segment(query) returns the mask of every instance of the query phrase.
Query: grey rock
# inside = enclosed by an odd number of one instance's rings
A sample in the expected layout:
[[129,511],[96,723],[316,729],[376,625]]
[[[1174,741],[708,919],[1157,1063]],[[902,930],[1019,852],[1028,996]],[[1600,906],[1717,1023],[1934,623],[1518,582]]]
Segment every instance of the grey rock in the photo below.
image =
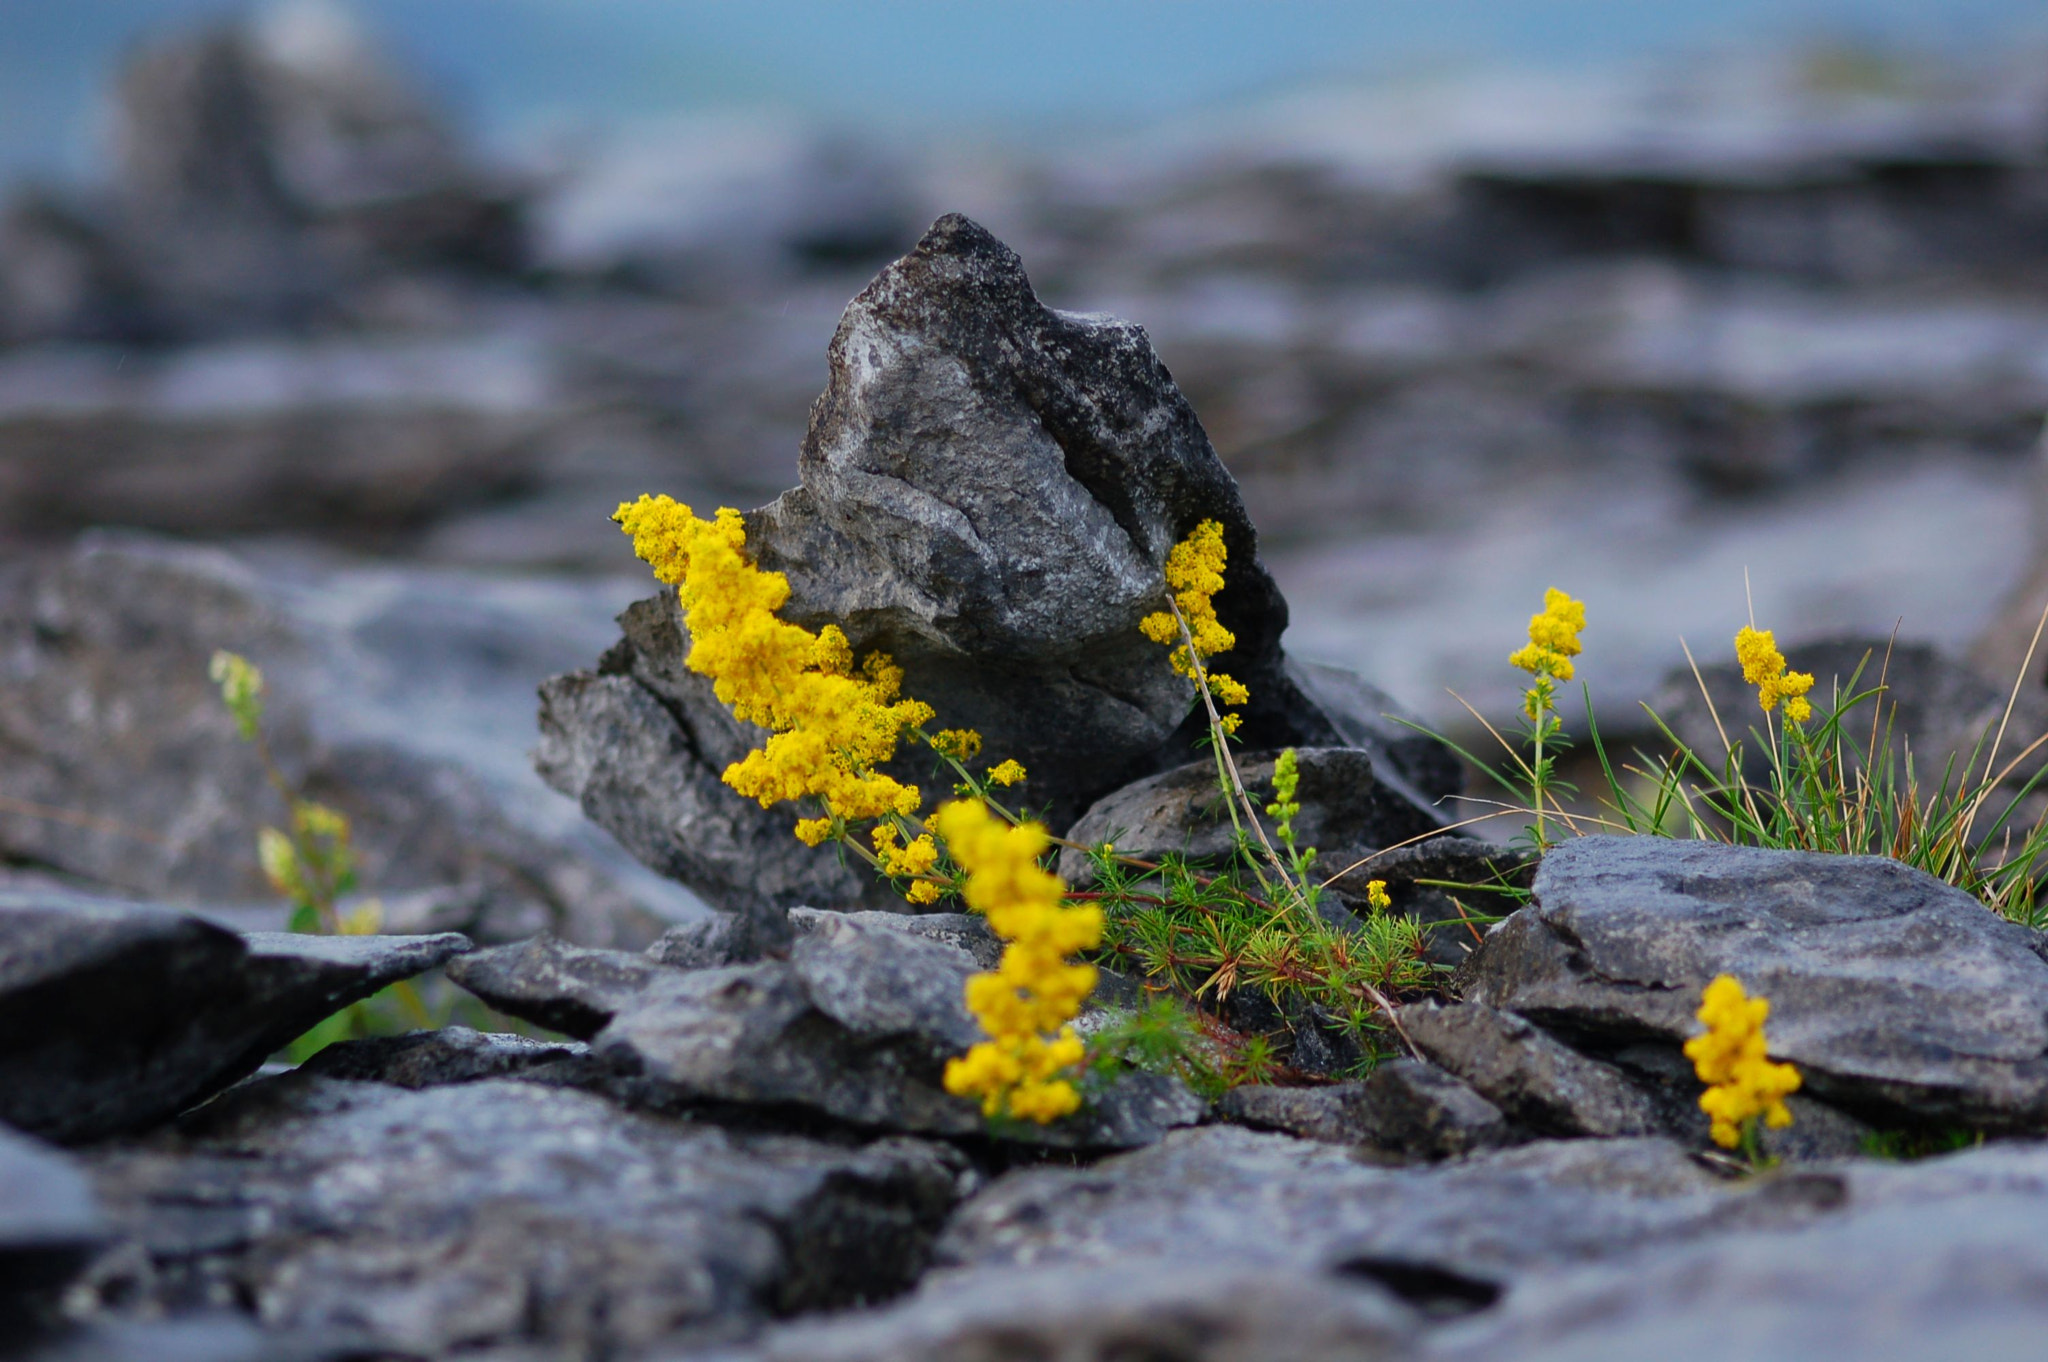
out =
[[[795,817],[785,810],[765,811],[725,786],[719,778],[725,762],[706,762],[687,728],[651,691],[629,676],[574,673],[549,678],[541,688],[540,739],[535,768],[547,784],[577,800],[583,812],[643,863],[740,917],[741,937],[768,946],[783,944],[775,928],[784,907],[796,903],[854,906],[879,892],[831,853],[804,846],[791,835]],[[709,721],[709,711],[691,711]]]
[[1648,837],[1588,837],[1564,844],[1546,856],[1535,881],[1536,902],[1497,926],[1468,965],[1467,1000],[1514,1012],[1575,1043],[1652,1041],[1673,1049],[1698,1029],[1694,1016],[1705,983],[1725,972],[1772,1002],[1769,1035],[1773,1056],[1799,1065],[1809,1095],[1881,1123],[1960,1124],[2007,1130],[2037,1128],[2048,1107],[2048,972],[2036,934],[1999,918],[1970,895],[1896,862],[1879,858],[1776,852]]
[[1229,1089],[1217,1103],[1218,1119],[1258,1130],[1279,1131],[1302,1138],[1337,1144],[1361,1144],[1366,1138],[1363,1116],[1364,1084],[1356,1082],[1313,1087],[1289,1087],[1261,1084],[1245,1084]]
[[1383,1152],[1407,1158],[1432,1159],[1457,1156],[1510,1143],[1515,1135],[1502,1112],[1459,1080],[1432,1065],[1410,1060],[1395,1060],[1380,1064],[1366,1080],[1311,1087],[1242,1085],[1227,1091],[1217,1105],[1220,1119],[1254,1129],[1276,1131],[1326,1143],[1371,1147]]
[[1464,1081],[1494,1105],[1528,1127],[1552,1135],[1617,1136],[1669,1133],[1654,1101],[1619,1068],[1585,1056],[1516,1015],[1471,1002],[1448,1006],[1428,1002],[1400,1010],[1402,1030],[1425,1057]]
[[1369,1280],[1154,1262],[936,1273],[910,1298],[882,1310],[779,1327],[744,1352],[713,1355],[726,1362],[952,1362],[956,1359],[1029,1356],[1088,1362],[1130,1357],[1171,1358],[1178,1362],[1365,1362],[1411,1356],[1421,1322],[1415,1312]]
[[670,928],[646,948],[645,955],[658,963],[684,969],[717,967],[741,962],[736,955],[734,922],[729,916],[714,916],[699,921]]
[[27,1294],[57,1288],[77,1272],[106,1238],[108,1232],[85,1174],[61,1152],[0,1125],[0,1323],[5,1321],[13,1305]]
[[[816,915],[797,939],[788,960],[684,970],[622,952],[579,950],[547,938],[481,952],[454,963],[449,976],[501,1010],[589,1039],[595,1057],[671,1102],[714,1102],[812,1111],[863,1127],[952,1135],[980,1134],[985,1124],[976,1104],[943,1091],[943,1066],[983,1037],[964,1004],[964,986],[976,963],[965,949],[876,921],[888,915]],[[1078,1116],[1051,1126],[1020,1125],[1003,1133],[1018,1140],[1072,1147],[1115,1148],[1148,1143],[1166,1129],[1200,1120],[1205,1105],[1176,1080],[1131,1073],[1102,1093]]]
[[1797,1223],[1839,1201],[1839,1190],[1812,1192],[1723,1182],[1697,1164],[1679,1144],[1661,1139],[1542,1142],[1414,1167],[1375,1166],[1342,1147],[1218,1125],[1171,1133],[1155,1145],[1077,1169],[1031,1169],[1007,1173],[959,1209],[940,1242],[937,1261],[948,1267],[1167,1262],[1189,1268],[1216,1263],[1329,1271],[1351,1264],[1385,1273],[1400,1264],[1504,1288],[1562,1264],[1626,1257],[1648,1244],[1684,1240],[1712,1227],[1748,1223]]
[[672,979],[674,969],[637,953],[574,946],[544,934],[518,944],[479,951],[451,964],[448,977],[499,1010],[574,1037],[589,1039],[611,1021],[628,1000],[652,983]]
[[[1058,825],[1119,784],[1187,758],[1195,731],[1191,689],[1136,625],[1163,602],[1162,563],[1172,544],[1205,518],[1223,523],[1232,562],[1216,608],[1239,642],[1220,662],[1251,689],[1244,733],[1252,744],[1335,744],[1343,727],[1375,742],[1389,729],[1364,683],[1315,672],[1327,708],[1298,685],[1278,646],[1287,608],[1263,565],[1235,485],[1139,327],[1106,317],[1052,312],[1036,300],[1017,255],[964,217],[946,216],[847,307],[831,346],[829,386],[814,408],[800,466],[801,486],[748,517],[749,548],[761,566],[787,574],[793,591],[783,616],[808,626],[843,625],[856,651],[884,650],[905,668],[905,692],[934,705],[944,725],[979,729],[991,759],[1016,757],[1032,772],[1026,796]],[[649,865],[742,912],[798,902],[828,908],[885,906],[827,850],[790,847],[787,812],[758,810],[718,783],[719,772],[759,738],[736,724],[685,666],[688,632],[671,598],[653,598],[621,617],[625,636],[597,670],[554,679],[543,691],[542,774]],[[1435,786],[1447,778],[1441,765],[1410,761]],[[901,773],[921,780],[923,765],[906,757]]]
[[1551,1362],[1606,1362],[1653,1356],[1689,1362],[1733,1355],[1783,1362],[1812,1357],[1853,1357],[1895,1362],[1934,1356],[2017,1360],[2034,1356],[2047,1317],[2039,1286],[2048,1267],[2038,1226],[2043,1208],[2043,1148],[2034,1144],[1987,1149],[1898,1168],[1859,1162],[1832,1174],[1800,1175],[1809,1196],[1833,1186],[1834,1212],[1799,1225],[1736,1228],[1692,1242],[1654,1248],[1628,1260],[1561,1273],[1534,1290],[1513,1292],[1490,1314],[1459,1322],[1438,1335],[1429,1356],[1460,1362],[1507,1356]]
[[1361,1140],[1381,1150],[1413,1158],[1432,1159],[1452,1158],[1516,1142],[1525,1137],[1492,1101],[1459,1078],[1434,1065],[1405,1059],[1383,1063],[1365,1080],[1359,1103]]
[[704,911],[684,891],[645,870],[532,775],[527,748],[532,683],[604,631],[579,620],[616,595],[584,586],[497,582],[404,569],[313,570],[299,560],[259,561],[132,536],[96,536],[59,556],[12,563],[0,578],[0,855],[67,873],[109,892],[190,904],[276,903],[252,852],[258,830],[285,817],[254,750],[239,739],[206,670],[215,648],[244,652],[267,673],[266,739],[286,778],[350,816],[361,884],[385,900],[393,929],[457,928],[485,940],[515,940],[547,928],[596,944],[645,945],[667,924]]
[[179,336],[300,323],[334,314],[336,294],[402,267],[453,264],[503,271],[517,264],[523,250],[515,197],[468,164],[445,122],[364,37],[330,11],[318,18],[283,9],[248,27],[220,27],[161,38],[133,53],[115,86],[112,126],[121,243],[149,289],[153,322]]
[[480,1032],[461,1026],[447,1027],[395,1036],[356,1039],[329,1044],[298,1067],[301,1072],[329,1079],[378,1082],[413,1089],[519,1076],[538,1069],[587,1056],[588,1048],[580,1044],[552,1043],[509,1033]]
[[[1425,804],[1420,794],[1399,777],[1381,769],[1367,750],[1346,748],[1302,748],[1298,750],[1300,812],[1294,823],[1299,845],[1317,848],[1333,869],[1381,848],[1441,831],[1446,819]],[[1090,844],[1113,840],[1119,851],[1147,859],[1171,852],[1210,862],[1228,857],[1234,845],[1232,820],[1219,785],[1213,759],[1204,759],[1137,781],[1098,800],[1067,832],[1069,840]],[[1273,798],[1271,782],[1277,751],[1239,753],[1235,759],[1240,776],[1271,837],[1271,817],[1262,811]],[[1087,856],[1068,847],[1060,853],[1060,873],[1072,886],[1094,882]]]
[[609,1355],[666,1339],[710,1340],[747,1331],[769,1316],[883,1298],[908,1286],[925,1263],[931,1236],[962,1188],[967,1166],[947,1148],[907,1139],[842,1144],[625,1111],[599,1095],[499,1078],[419,1090],[293,1074],[242,1088],[176,1134],[93,1156],[95,1182],[113,1220],[146,1253],[146,1267],[100,1283],[103,1300],[131,1293],[161,1309],[214,1299],[243,1300],[270,1329],[354,1329],[382,1351],[439,1356],[455,1351],[526,1347],[541,1357]]
[[912,913],[867,911],[845,914],[810,908],[796,908],[789,911],[789,920],[798,938],[829,927],[845,918],[863,926],[883,927],[945,944],[965,952],[980,971],[994,970],[999,964],[1004,944],[979,914],[952,912]]
[[239,934],[166,909],[76,898],[0,895],[0,1081],[0,1120],[63,1143],[89,1140],[161,1123],[255,1071],[268,1055],[338,1009],[395,982],[438,967],[471,946],[460,934],[420,937],[319,937],[272,933]]

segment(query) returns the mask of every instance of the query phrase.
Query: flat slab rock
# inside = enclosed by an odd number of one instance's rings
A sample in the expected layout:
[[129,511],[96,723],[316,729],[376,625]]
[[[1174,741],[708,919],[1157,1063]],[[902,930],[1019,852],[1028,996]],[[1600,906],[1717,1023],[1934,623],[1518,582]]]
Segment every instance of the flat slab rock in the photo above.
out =
[[941,1246],[941,1266],[911,1295],[873,1310],[781,1326],[722,1358],[783,1362],[879,1362],[893,1358],[1163,1356],[1200,1362],[1397,1357],[1425,1362],[1640,1362],[1722,1362],[1731,1355],[1786,1362],[1839,1357],[1904,1362],[1939,1356],[2019,1362],[2038,1357],[2048,1306],[2039,1286],[2048,1270],[2048,1144],[1995,1146],[1909,1165],[1863,1160],[1730,1182],[1713,1179],[1665,1141],[1623,1140],[1541,1144],[1428,1169],[1367,1169],[1327,1146],[1216,1129],[1176,1134],[1160,1146],[1084,1169],[1011,1173],[964,1206]]
[[[881,920],[894,914],[818,914],[805,920],[788,959],[684,970],[644,955],[570,947],[549,937],[477,953],[452,964],[449,977],[499,1009],[588,1040],[595,1057],[680,1101],[714,1101],[811,1110],[862,1127],[944,1135],[977,1135],[986,1128],[977,1104],[943,1091],[943,1065],[983,1037],[964,1003],[965,980],[980,967],[967,948]],[[1071,1147],[1116,1148],[1147,1144],[1169,1128],[1200,1120],[1206,1106],[1177,1080],[1132,1073],[1098,1096],[1082,1114],[1050,1126],[1022,1125],[1004,1132],[1014,1139]]]
[[609,1356],[665,1338],[721,1339],[745,1333],[770,1316],[885,1297],[906,1287],[925,1264],[931,1237],[971,1176],[963,1159],[945,1146],[901,1138],[835,1142],[624,1110],[602,1095],[500,1077],[420,1089],[294,1073],[245,1086],[171,1134],[89,1155],[92,1177],[125,1248],[110,1255],[90,1283],[103,1312],[117,1317],[139,1306],[178,1312],[213,1302],[243,1302],[270,1329],[364,1335],[375,1355],[429,1356],[523,1344],[538,1358]]
[[1969,894],[1888,859],[1778,852],[1648,837],[1590,837],[1563,844],[1546,855],[1535,878],[1535,902],[1496,926],[1465,969],[1467,999],[1514,1012],[1580,1045],[1650,1041],[1671,1048],[1699,1030],[1694,1016],[1705,983],[1725,972],[1772,1002],[1768,1031],[1772,1055],[1800,1066],[1808,1095],[1875,1120],[2030,1132],[2048,1123],[2048,971],[2039,934],[1999,918]]
[[412,937],[320,937],[279,933],[240,934],[173,910],[64,895],[0,894],[0,1121],[59,1142],[80,1142],[160,1124],[254,1072],[271,1053],[335,1011],[390,984],[440,966],[471,947],[467,938],[455,933]]
[[1668,1140],[1545,1141],[1434,1165],[1403,1167],[1367,1163],[1343,1147],[1221,1125],[1171,1133],[1155,1145],[1078,1169],[1038,1169],[1008,1173],[959,1209],[940,1242],[937,1261],[943,1266],[984,1269],[1000,1265],[1125,1262],[1156,1257],[1192,1266],[1213,1262],[1327,1271],[1362,1262],[1398,1263],[1505,1287],[1521,1275],[1563,1263],[1606,1258],[1752,1216],[1774,1223],[1805,1214],[1797,1195],[1764,1195],[1762,1185],[1725,1183]]

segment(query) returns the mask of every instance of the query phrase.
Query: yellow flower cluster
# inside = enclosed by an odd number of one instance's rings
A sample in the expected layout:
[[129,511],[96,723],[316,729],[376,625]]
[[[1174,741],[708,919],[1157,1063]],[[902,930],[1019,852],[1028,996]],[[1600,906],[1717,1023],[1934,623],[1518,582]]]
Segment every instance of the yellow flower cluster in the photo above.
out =
[[[931,708],[898,696],[902,673],[885,655],[871,653],[857,671],[847,638],[836,625],[814,633],[776,617],[791,592],[785,575],[758,569],[745,555],[745,527],[738,511],[724,507],[708,522],[668,496],[646,497],[621,505],[614,517],[660,580],[677,585],[693,639],[687,667],[712,679],[716,695],[740,719],[771,730],[767,744],[726,768],[724,782],[762,805],[816,795],[831,815],[848,821],[917,813],[920,791],[873,769],[892,758],[903,733],[931,719]],[[797,824],[797,836],[814,846],[831,834],[830,819],[807,819]]]
[[[1197,677],[1199,660],[1233,649],[1236,642],[1234,634],[1220,623],[1211,598],[1224,587],[1228,551],[1220,522],[1211,519],[1200,522],[1192,532],[1170,549],[1163,574],[1193,645],[1192,659],[1186,642],[1181,641],[1181,624],[1172,611],[1155,612],[1139,622],[1142,633],[1156,643],[1174,645],[1172,667],[1183,676]],[[1247,688],[1228,675],[1211,671],[1206,673],[1209,690],[1223,705],[1241,705],[1249,700]],[[1233,714],[1222,717],[1224,730],[1234,732],[1242,718]]]
[[973,730],[943,729],[932,738],[932,747],[941,755],[964,763],[978,756],[982,748],[981,734]]
[[1709,1087],[1700,1099],[1700,1107],[1710,1116],[1712,1140],[1728,1149],[1741,1144],[1743,1126],[1760,1115],[1771,1129],[1790,1125],[1792,1118],[1782,1099],[1799,1089],[1802,1080],[1794,1065],[1768,1062],[1763,1025],[1770,1011],[1767,999],[1749,998],[1736,978],[1721,974],[1706,987],[1697,1017],[1709,1030],[1684,1044],[1684,1054],[1694,1062],[1698,1078]]
[[1557,588],[1546,590],[1543,611],[1530,617],[1528,645],[1510,654],[1509,663],[1538,677],[1546,676],[1562,681],[1570,681],[1575,673],[1571,659],[1582,651],[1578,635],[1586,626],[1585,605]]
[[1085,1048],[1069,1024],[1097,981],[1093,965],[1069,963],[1067,957],[1100,944],[1104,925],[1101,910],[1092,904],[1066,904],[1062,882],[1037,864],[1050,842],[1044,827],[1034,823],[1012,826],[993,815],[979,799],[943,804],[933,820],[954,860],[968,872],[963,897],[1007,943],[998,971],[971,976],[966,987],[966,1003],[990,1038],[947,1064],[943,1081],[949,1093],[980,1098],[984,1114],[1046,1123],[1077,1110],[1081,1095],[1064,1074],[1082,1060]]
[[[899,830],[893,823],[882,823],[872,829],[871,840],[883,874],[892,878],[919,877],[929,874],[938,862],[939,850],[933,836],[926,832],[905,845],[899,845]],[[941,896],[941,886],[928,879],[914,878],[904,893],[912,903],[927,904],[936,902]]]
[[1815,682],[1812,674],[1788,672],[1786,660],[1776,645],[1773,631],[1743,627],[1734,639],[1746,683],[1757,686],[1760,706],[1767,714],[1783,699],[1785,717],[1790,723],[1803,724],[1811,718],[1813,708],[1805,696]]
[[1368,882],[1367,889],[1368,906],[1375,912],[1385,912],[1391,909],[1392,903],[1384,880],[1375,879]]
[[1008,787],[1021,782],[1026,778],[1026,769],[1014,759],[1006,759],[985,773],[988,781]]

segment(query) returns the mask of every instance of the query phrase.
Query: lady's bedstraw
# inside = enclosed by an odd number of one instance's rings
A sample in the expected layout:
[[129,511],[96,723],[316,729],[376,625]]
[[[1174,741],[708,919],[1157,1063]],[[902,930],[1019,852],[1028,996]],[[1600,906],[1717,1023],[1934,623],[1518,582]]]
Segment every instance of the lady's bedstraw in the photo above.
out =
[[[983,739],[971,729],[925,730],[933,709],[900,695],[902,672],[886,655],[871,652],[857,667],[845,632],[829,624],[815,634],[777,617],[791,593],[785,576],[760,570],[747,556],[744,522],[737,511],[723,507],[710,522],[665,495],[620,506],[615,518],[659,580],[677,585],[692,640],[686,666],[712,679],[716,695],[742,720],[770,730],[767,743],[726,768],[724,783],[763,805],[813,799],[823,815],[799,820],[794,833],[809,846],[835,840],[899,883],[910,902],[929,905],[956,887],[1007,943],[1000,970],[971,978],[966,1001],[990,1038],[946,1067],[947,1090],[980,1099],[987,1116],[1050,1122],[1078,1108],[1081,1093],[1064,1075],[1083,1059],[1083,1045],[1068,1025],[1095,984],[1096,967],[1066,959],[1101,943],[1102,912],[1092,905],[1065,905],[1062,882],[1036,864],[1051,844],[1043,827],[1020,821],[992,800],[990,785],[1012,786],[1027,777],[1022,765],[1008,758],[975,778],[965,764],[980,757]],[[956,772],[969,799],[944,805],[926,826],[918,823],[922,792],[877,770],[907,740],[922,743]],[[864,846],[850,829],[872,821]]]
[[1758,1158],[1755,1125],[1759,1116],[1770,1129],[1789,1126],[1793,1119],[1783,1100],[1801,1087],[1801,1078],[1794,1065],[1768,1062],[1763,1026],[1769,1012],[1768,1000],[1748,997],[1738,979],[1721,974],[1706,987],[1697,1017],[1708,1031],[1684,1044],[1684,1052],[1695,1064],[1697,1076],[1708,1087],[1698,1103],[1711,1119],[1711,1138],[1724,1148],[1745,1147],[1754,1163]]
[[948,1092],[981,1098],[984,1114],[1048,1122],[1080,1107],[1080,1092],[1066,1076],[1084,1057],[1084,1045],[1069,1025],[1096,984],[1096,967],[1066,958],[1101,945],[1104,915],[1094,903],[1067,904],[1062,882],[1037,864],[1051,844],[1045,829],[1036,823],[1011,824],[993,815],[981,800],[964,800],[942,805],[934,820],[950,854],[967,873],[962,896],[1006,943],[998,970],[969,978],[966,1004],[990,1037],[947,1065],[943,1079]]
[[1546,590],[1543,610],[1530,618],[1527,645],[1509,655],[1510,664],[1529,673],[1534,680],[1524,696],[1525,735],[1531,754],[1526,766],[1534,822],[1532,835],[1538,851],[1550,845],[1546,830],[1546,806],[1556,785],[1554,768],[1556,752],[1569,745],[1555,707],[1557,682],[1571,680],[1574,674],[1572,659],[1582,651],[1578,635],[1586,626],[1585,606],[1558,588]]

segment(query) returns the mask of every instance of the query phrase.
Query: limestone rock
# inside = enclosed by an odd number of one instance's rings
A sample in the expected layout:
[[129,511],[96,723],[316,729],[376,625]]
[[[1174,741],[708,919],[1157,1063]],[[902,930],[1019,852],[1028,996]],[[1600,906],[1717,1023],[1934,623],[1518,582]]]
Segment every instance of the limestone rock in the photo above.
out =
[[71,1143],[144,1128],[174,1116],[255,1071],[268,1055],[335,1011],[392,983],[437,967],[470,947],[460,934],[413,937],[321,937],[271,933],[240,935],[199,919],[163,909],[61,896],[0,895],[0,1120],[48,1138]]
[[1526,1126],[1554,1135],[1619,1136],[1667,1133],[1655,1102],[1619,1069],[1581,1054],[1516,1015],[1473,1003],[1445,1006],[1427,1002],[1400,1010],[1402,1030],[1425,1056],[1472,1086],[1482,1096]]
[[[1379,743],[1390,774],[1404,764],[1437,797],[1457,776],[1381,717],[1392,705],[1354,676],[1289,663],[1278,646],[1287,608],[1257,555],[1256,537],[1230,476],[1139,327],[1107,317],[1054,312],[1037,301],[1015,253],[966,218],[946,216],[848,306],[831,346],[829,387],[814,407],[795,489],[748,517],[748,547],[762,567],[787,574],[793,593],[782,615],[811,627],[841,624],[857,652],[884,650],[905,668],[905,692],[933,705],[943,725],[981,730],[989,759],[1018,758],[1031,773],[1024,797],[1061,825],[1116,786],[1187,759],[1197,730],[1191,688],[1136,626],[1164,602],[1163,563],[1170,546],[1205,518],[1223,524],[1231,561],[1216,609],[1239,643],[1217,662],[1251,689],[1243,733],[1253,745]],[[719,772],[760,739],[726,715],[703,678],[687,673],[688,629],[668,592],[623,615],[624,638],[595,671],[556,678],[543,689],[541,772],[649,865],[742,912],[799,902],[825,908],[888,907],[830,852],[787,847],[791,813],[759,810],[718,784]],[[906,758],[902,774],[923,781],[926,764]]]
[[1366,1080],[1311,1087],[1239,1086],[1228,1091],[1217,1105],[1220,1118],[1253,1129],[1273,1130],[1327,1143],[1371,1146],[1380,1151],[1408,1158],[1440,1158],[1457,1156],[1511,1142],[1514,1133],[1499,1109],[1454,1077],[1435,1066],[1411,1060],[1395,1060],[1380,1064]]
[[1154,1262],[936,1273],[912,1296],[883,1310],[778,1328],[747,1351],[712,1355],[706,1362],[952,1362],[956,1359],[1024,1356],[1067,1359],[1170,1358],[1178,1362],[1367,1362],[1411,1356],[1419,1325],[1414,1311],[1369,1280]]
[[2038,1228],[2044,1209],[2044,1147],[2035,1141],[1896,1167],[1864,1162],[1782,1183],[1783,1193],[1832,1202],[1829,1213],[1779,1225],[1746,1225],[1559,1274],[1533,1290],[1513,1292],[1495,1311],[1440,1336],[1429,1356],[1451,1362],[1510,1357],[1538,1362],[1613,1362],[1650,1357],[1696,1362],[1736,1355],[1779,1362],[1816,1357],[1856,1357],[1894,1362],[1937,1355],[2018,1361],[2034,1354],[2048,1314],[2037,1286],[2048,1266]]
[[1079,1169],[1026,1169],[1005,1174],[959,1209],[938,1245],[938,1262],[947,1267],[1130,1263],[1157,1259],[1190,1269],[1209,1264],[1329,1271],[1351,1263],[1434,1271],[1501,1288],[1561,1264],[1624,1257],[1646,1244],[1690,1238],[1708,1227],[1764,1220],[1797,1223],[1814,1208],[1808,1201],[1760,1186],[1723,1183],[1668,1140],[1547,1141],[1419,1167],[1376,1167],[1338,1146],[1220,1125],[1170,1133],[1160,1143]]
[[[952,1135],[978,1135],[985,1127],[977,1105],[942,1090],[943,1065],[983,1038],[962,997],[975,958],[959,947],[876,923],[877,915],[819,915],[796,940],[788,959],[692,970],[665,966],[640,955],[570,948],[548,938],[473,954],[451,966],[451,977],[499,1009],[589,1039],[594,1056],[671,1100],[803,1108],[863,1127]],[[1200,1119],[1204,1105],[1178,1081],[1133,1073],[1097,1097],[1083,1114],[1045,1128],[1026,1124],[1005,1133],[1015,1139],[1066,1146],[1114,1148],[1148,1143],[1168,1128]]]
[[1364,1139],[1380,1150],[1412,1158],[1431,1159],[1452,1158],[1516,1142],[1525,1137],[1495,1103],[1456,1076],[1432,1064],[1406,1059],[1383,1063],[1364,1081],[1362,1097]]
[[1768,1030],[1773,1056],[1799,1065],[1806,1095],[1881,1122],[2036,1130],[2048,1108],[2048,972],[2038,934],[2001,919],[1964,891],[1888,859],[1769,851],[1649,837],[1589,837],[1562,844],[1546,856],[1535,879],[1536,902],[1495,927],[1468,966],[1466,999],[1517,1013],[1576,1044],[1656,1042],[1669,1053],[1698,1029],[1693,1015],[1706,982],[1726,972],[1772,1003]]
[[328,1045],[298,1067],[300,1072],[332,1079],[379,1082],[410,1089],[437,1087],[501,1077],[517,1077],[547,1066],[576,1061],[589,1055],[586,1045],[545,1042],[510,1033],[480,1032],[461,1026],[389,1036],[354,1039]]
[[163,1306],[216,1295],[246,1301],[269,1329],[354,1328],[380,1352],[437,1357],[465,1350],[524,1347],[541,1356],[603,1356],[665,1339],[717,1339],[754,1327],[765,1316],[881,1298],[905,1288],[923,1266],[933,1232],[958,1195],[966,1167],[949,1149],[908,1139],[842,1144],[624,1111],[601,1096],[501,1078],[417,1090],[294,1074],[244,1087],[177,1134],[93,1155],[94,1178],[112,1220],[146,1252],[147,1270],[101,1284],[110,1299],[132,1291]]

